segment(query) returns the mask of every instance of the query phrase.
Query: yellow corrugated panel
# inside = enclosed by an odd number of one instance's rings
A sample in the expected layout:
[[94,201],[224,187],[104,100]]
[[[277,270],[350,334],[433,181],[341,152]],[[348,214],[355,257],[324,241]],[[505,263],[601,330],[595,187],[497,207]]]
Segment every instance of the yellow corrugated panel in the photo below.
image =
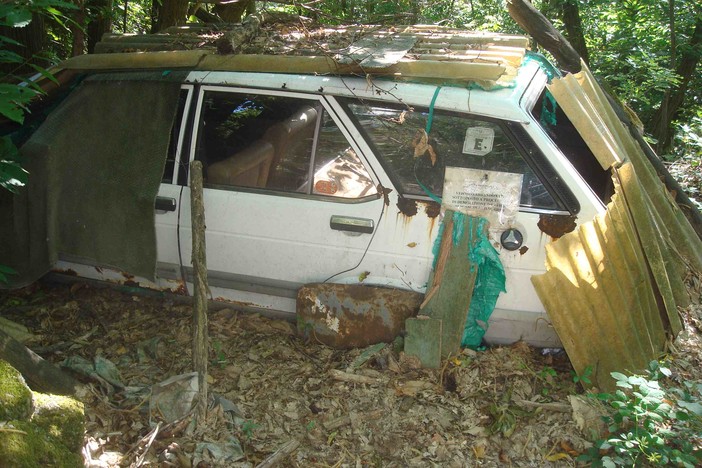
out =
[[[601,388],[611,388],[613,381],[609,376],[611,371],[638,370],[645,367],[648,361],[657,357],[665,346],[667,323],[661,317],[655,293],[656,289],[648,265],[647,255],[641,243],[635,215],[630,210],[621,185],[615,181],[617,193],[608,206],[608,211],[547,246],[547,273],[532,277],[532,281],[567,352],[576,371],[581,375],[589,365],[593,370],[593,383]],[[627,177],[635,176],[626,168]]]
[[579,82],[576,75],[569,74],[564,77],[553,81],[548,88],[560,106],[574,125],[604,170],[623,161],[625,149],[597,107],[598,103],[590,99]]
[[[688,263],[696,271],[702,271],[702,242],[692,228],[659,178],[640,147],[630,133],[628,128],[618,119],[606,96],[585,64],[582,63],[582,72],[553,81],[549,88],[557,101],[595,155],[605,170],[624,161],[632,161],[640,186],[644,188],[642,202],[648,206],[667,244],[664,248],[669,273],[676,269],[679,275],[683,275]],[[676,303],[681,306],[686,305],[688,298],[680,285],[673,284]]]

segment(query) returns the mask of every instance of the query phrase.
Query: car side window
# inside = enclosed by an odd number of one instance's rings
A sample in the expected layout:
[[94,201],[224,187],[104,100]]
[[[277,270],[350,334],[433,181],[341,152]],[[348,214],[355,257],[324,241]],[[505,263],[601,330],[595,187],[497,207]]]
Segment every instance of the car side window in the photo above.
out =
[[179,100],[172,128],[169,142],[169,146],[163,173],[162,182],[169,184],[174,183],[176,175],[176,162],[179,158],[179,154],[183,146],[183,131],[187,117],[185,112],[188,104],[190,95],[192,91],[192,87],[182,88],[179,95]]
[[343,172],[335,168],[347,167],[349,157],[352,162],[360,162],[336,124],[324,111],[320,101],[286,96],[206,90],[203,97],[196,152],[196,158],[204,164],[205,187],[232,190],[244,187],[291,193],[349,198],[359,198],[370,194],[374,187],[366,169],[360,164],[359,172]]
[[391,107],[385,104],[365,103],[349,100],[344,103],[351,115],[355,118],[384,165],[402,192],[407,195],[442,195],[445,167],[457,167],[523,174],[521,205],[533,208],[556,210],[560,207],[534,172],[505,130],[499,123],[470,116],[452,114],[439,111],[433,113],[430,131],[425,133],[430,111],[405,107]]

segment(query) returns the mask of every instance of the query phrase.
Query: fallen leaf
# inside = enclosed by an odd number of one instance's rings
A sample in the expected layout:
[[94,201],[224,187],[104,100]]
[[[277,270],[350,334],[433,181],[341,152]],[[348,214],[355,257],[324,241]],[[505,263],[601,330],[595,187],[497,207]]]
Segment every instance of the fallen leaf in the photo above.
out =
[[412,143],[414,150],[414,157],[417,158],[422,156],[428,152],[431,160],[432,166],[434,166],[437,160],[437,156],[431,145],[428,142],[428,134],[423,128],[417,131]]
[[407,244],[407,247],[413,248],[417,246],[417,243],[415,242],[411,242]]
[[571,458],[568,454],[560,452],[561,453],[557,453],[546,456],[545,459],[548,461],[553,462],[564,459],[569,459]]

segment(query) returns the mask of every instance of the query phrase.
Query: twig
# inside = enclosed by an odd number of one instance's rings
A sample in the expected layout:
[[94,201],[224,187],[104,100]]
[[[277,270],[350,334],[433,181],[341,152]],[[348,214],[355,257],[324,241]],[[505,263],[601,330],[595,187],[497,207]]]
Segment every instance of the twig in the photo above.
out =
[[361,375],[353,374],[342,371],[335,369],[331,369],[329,372],[331,377],[336,380],[345,382],[354,383],[377,385],[384,383],[382,379],[369,377]]
[[17,429],[12,428],[8,428],[0,427],[0,432],[18,433],[19,434],[27,435],[27,432]]
[[[137,460],[134,467],[140,467],[143,463],[145,457],[149,450],[159,431],[161,426],[161,422],[159,422],[156,427],[152,430],[147,443],[142,453]],[[138,445],[145,440],[142,438],[137,445]]]
[[519,400],[515,402],[519,405],[541,408],[553,411],[567,413],[572,411],[572,407],[568,404],[558,403],[557,402],[545,403],[536,402],[528,400]]
[[257,464],[257,468],[270,468],[275,466],[283,461],[290,455],[299,447],[300,443],[298,440],[292,439],[283,445],[277,450],[258,465]]

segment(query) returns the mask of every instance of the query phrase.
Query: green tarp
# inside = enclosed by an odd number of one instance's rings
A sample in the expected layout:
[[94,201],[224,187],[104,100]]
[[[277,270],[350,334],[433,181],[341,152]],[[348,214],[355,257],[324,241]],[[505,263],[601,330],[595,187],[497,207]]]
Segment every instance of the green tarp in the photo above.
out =
[[134,275],[155,278],[156,244],[154,224],[154,203],[162,175],[180,88],[179,79],[159,73],[146,77],[112,75],[85,80],[47,119],[21,149],[31,179],[17,196],[0,192],[0,262],[16,269],[21,275],[12,279],[14,287],[29,283],[48,271],[61,255],[91,263],[113,266]]

